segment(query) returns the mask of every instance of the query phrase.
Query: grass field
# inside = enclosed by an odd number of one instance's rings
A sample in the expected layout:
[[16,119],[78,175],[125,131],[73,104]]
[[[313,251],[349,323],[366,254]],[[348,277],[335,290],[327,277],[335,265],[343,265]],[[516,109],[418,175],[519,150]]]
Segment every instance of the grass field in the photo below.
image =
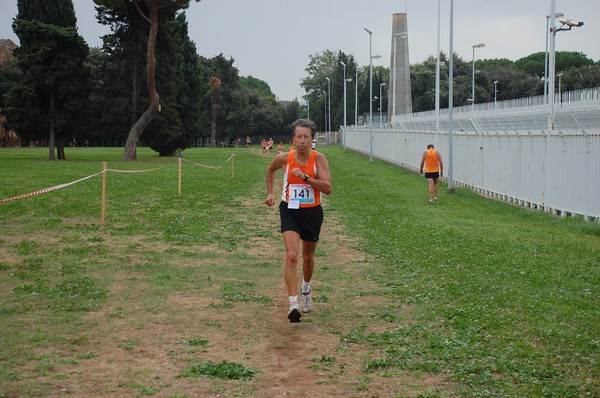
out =
[[[321,148],[330,162],[334,193],[325,199],[325,224],[319,247],[314,282],[315,310],[296,325],[287,324],[286,296],[282,274],[282,249],[277,210],[265,206],[264,172],[269,159],[246,149],[188,149],[184,153],[181,196],[177,194],[177,158],[161,158],[141,147],[137,162],[123,162],[121,148],[68,148],[66,161],[49,162],[45,148],[0,148],[0,199],[81,179],[101,171],[105,160],[109,169],[151,171],[142,173],[107,172],[106,223],[101,225],[101,175],[62,189],[0,204],[0,397],[278,397],[282,396],[347,397],[600,397],[600,224],[576,218],[561,218],[483,198],[462,188],[430,205],[423,177],[339,148]],[[234,169],[227,160],[234,151]]]

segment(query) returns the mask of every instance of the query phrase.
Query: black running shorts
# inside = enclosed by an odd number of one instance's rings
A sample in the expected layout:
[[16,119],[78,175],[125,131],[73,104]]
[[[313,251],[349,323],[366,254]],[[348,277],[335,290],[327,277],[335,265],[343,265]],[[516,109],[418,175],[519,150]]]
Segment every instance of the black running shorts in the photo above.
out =
[[317,242],[319,239],[320,232],[324,217],[322,206],[318,205],[314,207],[294,209],[288,209],[287,202],[283,201],[279,205],[281,225],[281,232],[290,231],[294,231],[298,233],[303,241]]
[[428,178],[438,179],[440,175],[439,172],[431,172],[427,173],[426,171],[425,176],[425,178],[430,179]]

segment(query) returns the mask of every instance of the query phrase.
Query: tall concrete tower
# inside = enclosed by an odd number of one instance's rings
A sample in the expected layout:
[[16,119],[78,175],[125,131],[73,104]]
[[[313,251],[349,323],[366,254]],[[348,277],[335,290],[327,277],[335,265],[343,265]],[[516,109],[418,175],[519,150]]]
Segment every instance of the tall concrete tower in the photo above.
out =
[[391,122],[393,115],[412,113],[412,105],[409,54],[407,17],[407,13],[393,13],[390,65],[390,77],[388,89],[388,96],[387,121]]

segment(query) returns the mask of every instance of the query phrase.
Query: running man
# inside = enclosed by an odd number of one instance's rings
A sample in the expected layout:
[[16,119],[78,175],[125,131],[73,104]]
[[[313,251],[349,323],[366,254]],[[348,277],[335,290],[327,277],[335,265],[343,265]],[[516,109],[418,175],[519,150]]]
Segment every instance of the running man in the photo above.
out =
[[423,154],[420,166],[419,174],[423,174],[423,167],[425,164],[425,177],[428,181],[429,202],[437,202],[438,198],[438,192],[439,188],[438,179],[443,176],[443,164],[441,154],[433,147],[435,145],[429,144],[426,151]]
[[[274,183],[276,171],[284,168],[282,200],[279,205],[281,229],[285,250],[284,276],[289,298],[289,307],[288,320],[293,323],[300,322],[301,314],[297,294],[297,267],[300,255],[303,262],[303,282],[301,286],[301,296],[302,312],[310,312],[312,307],[311,282],[315,265],[315,253],[324,216],[321,204],[321,193],[328,195],[332,193],[332,183],[329,165],[325,156],[310,148],[316,129],[315,123],[307,119],[298,119],[292,125],[292,142],[294,149],[276,155],[268,167],[266,173],[267,197],[264,203],[268,206],[274,206],[276,202],[274,196]],[[300,240],[302,242],[300,254]]]

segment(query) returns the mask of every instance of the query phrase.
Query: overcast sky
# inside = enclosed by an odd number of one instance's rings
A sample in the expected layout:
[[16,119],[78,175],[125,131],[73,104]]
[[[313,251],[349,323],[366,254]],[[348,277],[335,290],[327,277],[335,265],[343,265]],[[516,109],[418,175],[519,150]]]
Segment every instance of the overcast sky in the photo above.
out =
[[[300,99],[305,94],[299,83],[306,75],[305,69],[309,62],[309,55],[331,50],[353,55],[360,66],[369,65],[369,34],[362,28],[366,27],[373,32],[372,55],[382,55],[381,59],[374,59],[374,65],[390,66],[392,14],[408,12],[409,62],[418,63],[436,53],[438,0],[202,0],[199,4],[192,0],[187,13],[190,37],[195,43],[199,54],[208,57],[220,54],[235,60],[234,65],[242,76],[250,75],[267,82],[277,97],[283,100]],[[454,0],[454,51],[466,61],[472,60],[474,44],[484,43],[486,47],[476,49],[476,59],[506,58],[514,60],[545,49],[546,15],[550,14],[551,0]],[[595,61],[600,60],[600,0],[556,0],[556,12],[563,12],[565,17],[585,22],[582,27],[556,34],[556,51],[579,51]],[[97,24],[92,0],[74,0],[78,23],[79,32],[91,46],[101,46],[101,35],[108,33],[106,27]],[[0,38],[9,38],[18,43],[18,39],[12,30],[12,21],[17,12],[16,0],[0,0]],[[449,43],[450,0],[441,0],[441,51],[448,53]]]

